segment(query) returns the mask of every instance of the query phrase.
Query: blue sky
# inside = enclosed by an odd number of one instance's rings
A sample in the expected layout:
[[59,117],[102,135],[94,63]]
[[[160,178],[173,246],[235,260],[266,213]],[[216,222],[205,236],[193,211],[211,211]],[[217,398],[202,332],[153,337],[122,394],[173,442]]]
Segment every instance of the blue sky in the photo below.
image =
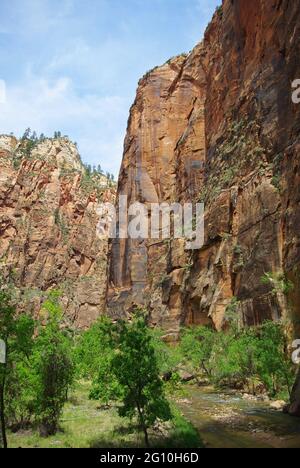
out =
[[216,7],[222,0],[0,0],[0,48],[1,66],[0,79],[6,82],[6,102],[0,104],[0,133],[14,132],[17,136],[21,135],[26,127],[30,127],[40,133],[51,135],[58,129],[78,143],[83,160],[92,164],[101,164],[104,169],[117,175],[122,155],[123,140],[125,135],[129,109],[134,99],[138,80],[148,70],[163,63],[170,57],[190,50],[202,37]]

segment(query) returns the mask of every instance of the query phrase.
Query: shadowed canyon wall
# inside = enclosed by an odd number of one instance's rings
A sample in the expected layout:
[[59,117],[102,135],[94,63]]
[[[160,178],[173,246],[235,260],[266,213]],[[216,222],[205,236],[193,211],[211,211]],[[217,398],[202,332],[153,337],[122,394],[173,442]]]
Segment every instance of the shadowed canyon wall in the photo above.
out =
[[[292,82],[300,76],[300,3],[286,0],[225,0],[215,14],[202,42],[188,55],[175,58],[150,72],[140,81],[136,99],[131,109],[117,194],[128,196],[128,204],[138,201],[149,205],[154,202],[201,201],[205,202],[205,245],[200,250],[186,251],[184,240],[114,240],[111,251],[108,296],[108,310],[113,317],[128,316],[135,305],[146,305],[151,311],[151,322],[164,328],[170,339],[177,335],[180,325],[213,323],[217,329],[226,327],[226,311],[233,306],[243,323],[250,325],[291,315],[295,323],[300,317],[299,302],[300,254],[299,231],[300,216],[299,153],[300,106],[292,103]],[[293,282],[288,298],[283,285]],[[262,282],[262,277],[270,273],[270,281]]]
[[27,145],[31,142],[22,142],[11,136],[0,136],[0,257],[2,274],[12,273],[21,293],[20,302],[24,311],[39,314],[44,292],[54,289],[61,289],[66,325],[87,328],[105,309],[107,258],[108,243],[99,237],[96,229],[101,215],[98,210],[100,201],[115,201],[115,192],[113,188],[109,188],[107,178],[102,176],[87,177],[75,145],[65,138],[47,139],[36,144],[29,150]]

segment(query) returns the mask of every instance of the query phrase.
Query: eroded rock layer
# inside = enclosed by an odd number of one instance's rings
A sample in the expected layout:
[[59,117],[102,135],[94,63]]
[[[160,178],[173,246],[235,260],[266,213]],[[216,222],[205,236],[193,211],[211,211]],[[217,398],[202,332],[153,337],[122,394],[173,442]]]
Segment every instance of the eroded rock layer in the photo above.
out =
[[13,273],[16,284],[22,292],[22,309],[38,314],[43,297],[43,292],[58,288],[62,293],[62,299],[66,313],[65,318],[71,326],[86,328],[104,311],[105,303],[108,241],[100,238],[97,229],[101,214],[98,209],[100,201],[114,202],[115,193],[113,188],[109,188],[107,179],[99,175],[95,179],[85,174],[76,146],[64,138],[44,140],[30,147],[30,141],[19,141],[10,136],[0,136],[0,256],[4,274]]
[[[177,333],[181,324],[198,324],[213,323],[218,330],[226,326],[228,311],[234,311],[246,325],[258,324],[267,319],[277,319],[289,313],[294,319],[300,316],[299,291],[300,261],[299,152],[300,106],[292,102],[292,82],[300,76],[300,4],[287,0],[224,0],[207,29],[204,40],[187,56],[180,56],[147,74],[139,83],[136,99],[131,110],[119,183],[118,195],[128,195],[128,204],[138,201],[143,203],[205,201],[205,245],[197,251],[186,251],[184,240],[115,240],[112,246],[108,300],[108,309],[113,316],[123,316],[130,313],[134,305],[147,305],[151,311],[151,322],[164,328],[171,339]],[[293,288],[285,287],[291,281]]]

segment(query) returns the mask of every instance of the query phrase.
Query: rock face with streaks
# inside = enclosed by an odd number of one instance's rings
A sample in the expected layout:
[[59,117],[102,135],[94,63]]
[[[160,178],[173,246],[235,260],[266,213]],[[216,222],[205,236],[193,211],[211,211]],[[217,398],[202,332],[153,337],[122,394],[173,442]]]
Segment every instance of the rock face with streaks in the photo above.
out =
[[[177,336],[180,325],[213,323],[217,329],[226,328],[230,313],[234,312],[245,325],[258,324],[267,319],[275,319],[289,315],[294,319],[300,316],[300,244],[299,229],[300,215],[299,152],[300,106],[292,102],[292,82],[300,76],[300,4],[286,0],[224,0],[206,31],[204,39],[188,56],[180,56],[153,70],[140,81],[136,99],[131,109],[117,194],[128,196],[128,204],[138,201],[143,203],[204,201],[205,205],[205,244],[200,250],[186,251],[185,240],[144,240],[116,239],[112,245],[108,298],[108,309],[113,316],[129,316],[134,305],[145,305],[151,310],[151,323],[163,327],[171,340]],[[293,288],[286,287],[292,282]]]
[[91,177],[86,174],[75,145],[65,138],[47,139],[31,145],[30,141],[19,141],[11,136],[0,136],[0,255],[3,272],[13,272],[16,283],[22,292],[22,308],[38,314],[43,297],[43,293],[54,288],[62,290],[62,299],[66,313],[65,318],[70,325],[84,328],[88,326],[103,312],[105,307],[107,256],[107,241],[100,238],[97,228],[101,214],[98,209],[100,201],[114,201],[115,193],[104,176]]

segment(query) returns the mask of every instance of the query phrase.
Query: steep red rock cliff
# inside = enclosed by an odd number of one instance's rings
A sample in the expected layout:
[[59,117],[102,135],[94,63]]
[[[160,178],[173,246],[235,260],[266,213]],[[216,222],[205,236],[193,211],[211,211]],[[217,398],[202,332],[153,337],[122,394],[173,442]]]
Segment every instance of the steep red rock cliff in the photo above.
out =
[[[151,241],[114,240],[112,247],[108,301],[108,309],[113,316],[129,314],[134,304],[147,305],[151,311],[151,322],[164,327],[171,339],[183,323],[213,323],[218,330],[226,326],[226,312],[230,306],[245,324],[257,324],[266,319],[277,319],[283,315],[299,319],[300,238],[299,233],[299,144],[300,106],[292,102],[292,82],[300,76],[300,4],[286,0],[224,0],[207,29],[204,40],[187,56],[180,56],[153,70],[140,81],[135,102],[131,110],[119,183],[119,195],[127,194],[130,202],[139,201],[149,204],[153,202],[205,201],[205,246],[194,252],[185,251],[185,240]],[[294,288],[283,288],[289,281],[293,282]],[[270,280],[262,282],[262,277],[267,274]],[[288,298],[284,293],[286,289],[290,289]]]
[[0,256],[3,273],[13,272],[16,283],[22,293],[20,301],[24,310],[38,313],[44,292],[54,288],[61,290],[66,313],[65,317],[67,322],[78,327],[87,327],[104,311],[106,287],[107,241],[100,238],[96,230],[100,216],[97,208],[102,200],[114,202],[114,189],[109,188],[107,178],[100,176],[88,178],[85,173],[75,145],[65,138],[43,140],[29,150],[27,145],[9,136],[0,136]]

